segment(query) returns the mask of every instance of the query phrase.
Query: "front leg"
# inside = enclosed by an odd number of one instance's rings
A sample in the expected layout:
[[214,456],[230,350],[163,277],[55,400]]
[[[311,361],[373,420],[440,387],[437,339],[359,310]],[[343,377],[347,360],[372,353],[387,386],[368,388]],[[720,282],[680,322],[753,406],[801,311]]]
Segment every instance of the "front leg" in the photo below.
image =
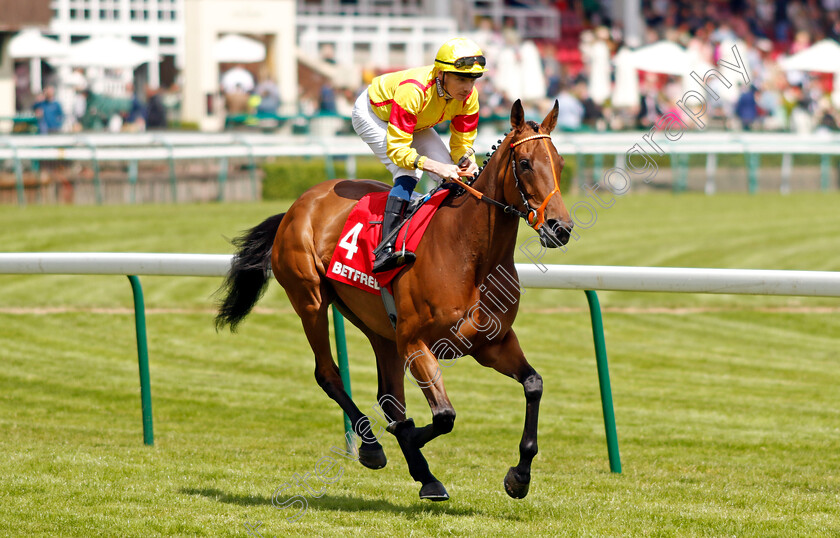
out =
[[509,496],[519,499],[526,497],[529,489],[531,464],[538,451],[537,444],[539,405],[543,390],[542,378],[531,366],[526,359],[513,330],[510,330],[500,342],[484,346],[475,353],[476,360],[484,366],[493,368],[501,373],[517,380],[523,385],[526,401],[526,409],[524,430],[519,447],[520,457],[518,465],[510,468],[504,480],[504,487]]
[[419,428],[415,427],[413,420],[409,419],[391,424],[388,429],[397,439],[407,462],[411,476],[423,485],[420,491],[420,498],[436,501],[448,500],[449,496],[444,486],[432,474],[420,449],[428,442],[440,435],[448,433],[452,430],[455,418],[455,411],[445,391],[441,373],[437,360],[424,343],[419,342],[406,348],[400,355],[407,357],[404,366],[406,375],[423,390],[433,414],[432,423]]

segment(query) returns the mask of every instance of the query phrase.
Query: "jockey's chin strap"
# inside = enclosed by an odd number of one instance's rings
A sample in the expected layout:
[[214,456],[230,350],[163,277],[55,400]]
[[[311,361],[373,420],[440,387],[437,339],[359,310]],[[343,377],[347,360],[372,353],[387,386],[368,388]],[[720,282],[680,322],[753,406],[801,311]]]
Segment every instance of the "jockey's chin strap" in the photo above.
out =
[[[511,151],[511,166],[516,186],[522,198],[523,205],[527,208],[527,212],[520,211],[516,206],[502,203],[485,195],[468,184],[459,178],[455,181],[468,192],[480,200],[496,206],[500,208],[506,213],[514,214],[523,219],[535,230],[539,230],[545,222],[544,214],[546,206],[553,195],[560,192],[558,180],[554,167],[550,151],[548,147],[548,143],[544,142],[548,151],[554,182],[554,188],[539,207],[535,209],[528,204],[527,200],[519,184],[519,179],[516,173],[515,157],[513,151]],[[510,144],[511,150],[515,147],[525,142],[536,139],[550,139],[550,135],[546,134],[537,134],[519,140]]]

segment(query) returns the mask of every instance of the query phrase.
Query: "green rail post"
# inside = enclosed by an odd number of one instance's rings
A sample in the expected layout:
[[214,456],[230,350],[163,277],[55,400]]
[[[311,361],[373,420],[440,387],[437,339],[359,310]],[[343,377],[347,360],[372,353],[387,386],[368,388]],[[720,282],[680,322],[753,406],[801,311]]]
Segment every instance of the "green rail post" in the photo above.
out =
[[136,193],[138,178],[138,160],[130,160],[128,166],[128,179],[130,186],[130,203],[135,205],[136,201]]
[[828,191],[830,184],[830,156],[827,154],[823,154],[821,157],[821,191]]
[[141,284],[137,276],[129,275],[128,278],[131,284],[133,293],[135,313],[135,321],[138,355],[139,370],[144,444],[150,446],[154,445],[151,393],[146,332],[144,300]]
[[96,154],[96,148],[89,140],[85,143],[91,151],[91,161],[94,174],[93,178],[96,201],[97,205],[102,205],[103,201],[103,196],[100,175],[99,163]]
[[749,153],[747,159],[748,157],[748,190],[750,194],[755,194],[758,190],[758,173],[757,175],[759,164],[759,154],[755,153]]
[[604,154],[599,153],[593,156],[593,180],[592,184],[593,186],[598,184],[602,177],[603,170],[604,164]]
[[249,163],[248,161],[249,176],[251,187],[252,200],[258,201],[256,168],[256,160],[254,154],[253,145],[245,139],[237,139],[237,142],[247,147]]
[[228,161],[227,157],[223,157],[219,160],[220,168],[218,178],[218,196],[217,200],[221,202],[225,201],[226,197],[226,186],[228,175]]
[[9,144],[13,151],[13,156],[18,203],[21,207],[26,205],[25,188],[23,178],[22,164],[18,155],[18,151],[16,146]]
[[612,398],[606,349],[600,305],[596,292],[592,290],[584,290],[589,304],[599,381],[600,392],[602,404],[610,467],[612,473],[621,473],[621,467]]
[[177,185],[176,168],[174,156],[174,146],[168,141],[162,138],[157,140],[167,148],[168,154],[167,158],[169,170],[169,179],[172,202],[177,204]]
[[576,152],[577,174],[577,182],[579,188],[583,188],[586,184],[584,155],[579,151]]
[[[352,399],[352,395],[345,330],[344,323],[344,318],[334,305],[332,307],[334,330],[334,335],[340,375],[344,389],[348,396]],[[352,441],[353,436],[347,434],[353,432],[353,427],[350,419],[348,415],[344,412],[344,426],[346,443],[348,452],[355,453],[356,448]]]

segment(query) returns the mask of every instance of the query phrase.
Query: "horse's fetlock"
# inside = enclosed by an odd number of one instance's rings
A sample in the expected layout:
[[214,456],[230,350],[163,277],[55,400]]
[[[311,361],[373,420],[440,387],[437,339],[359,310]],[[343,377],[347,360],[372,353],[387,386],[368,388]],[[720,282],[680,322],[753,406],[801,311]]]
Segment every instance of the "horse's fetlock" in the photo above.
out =
[[538,446],[536,440],[523,440],[520,444],[519,448],[521,456],[532,459],[537,455],[538,451]]
[[454,423],[456,416],[455,409],[447,409],[437,414],[433,415],[433,421],[434,429],[441,434],[445,434],[451,432],[454,427]]

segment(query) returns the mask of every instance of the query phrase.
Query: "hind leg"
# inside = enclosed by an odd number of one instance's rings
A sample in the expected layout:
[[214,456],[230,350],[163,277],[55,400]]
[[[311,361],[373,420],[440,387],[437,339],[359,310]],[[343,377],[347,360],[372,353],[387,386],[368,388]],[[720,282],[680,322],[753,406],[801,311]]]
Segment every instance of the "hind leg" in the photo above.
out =
[[362,433],[371,430],[370,419],[360,411],[344,389],[339,370],[331,354],[328,315],[329,300],[328,291],[323,284],[307,287],[299,281],[288,287],[284,286],[295,310],[301,319],[304,331],[315,356],[316,365],[315,372],[316,381],[329,397],[335,401],[350,418],[354,431],[363,441],[359,451],[359,462],[370,469],[378,469],[384,467],[387,461],[381,446],[375,438],[371,439]]

